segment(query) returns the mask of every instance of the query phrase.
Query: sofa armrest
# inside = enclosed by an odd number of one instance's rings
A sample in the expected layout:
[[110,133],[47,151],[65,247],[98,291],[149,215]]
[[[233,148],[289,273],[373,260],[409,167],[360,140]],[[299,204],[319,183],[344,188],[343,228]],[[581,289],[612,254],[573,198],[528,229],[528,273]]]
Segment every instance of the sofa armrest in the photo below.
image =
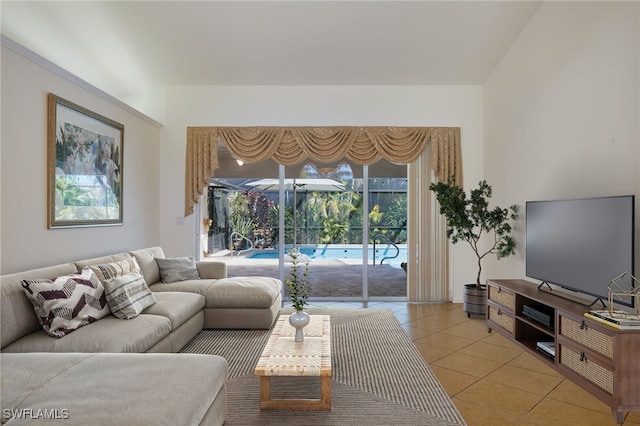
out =
[[227,277],[227,266],[225,262],[215,261],[198,261],[196,263],[197,269],[201,279],[221,279]]

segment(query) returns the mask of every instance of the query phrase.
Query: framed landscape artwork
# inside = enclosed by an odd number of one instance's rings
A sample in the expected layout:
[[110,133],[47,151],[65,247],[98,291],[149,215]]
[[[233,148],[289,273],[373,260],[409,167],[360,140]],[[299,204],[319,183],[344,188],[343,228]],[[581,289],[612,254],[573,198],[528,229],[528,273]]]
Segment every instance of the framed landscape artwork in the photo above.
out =
[[48,99],[48,228],[89,226],[123,225],[123,152],[124,126],[50,93]]

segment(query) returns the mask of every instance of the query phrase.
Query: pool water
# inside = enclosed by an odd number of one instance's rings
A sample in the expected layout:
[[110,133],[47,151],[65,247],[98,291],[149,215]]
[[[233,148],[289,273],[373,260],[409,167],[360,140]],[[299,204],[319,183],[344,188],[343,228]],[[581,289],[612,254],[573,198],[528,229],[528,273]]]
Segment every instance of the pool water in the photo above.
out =
[[[363,255],[361,246],[332,245],[314,247],[302,246],[298,247],[301,253],[305,254],[311,259],[332,259],[361,260]],[[397,251],[395,247],[388,245],[381,245],[376,247],[376,251],[375,256],[376,264],[380,264],[380,260],[386,257],[394,257],[394,258],[385,259],[383,263],[398,268],[402,262],[406,262],[407,258],[407,251],[406,246],[398,245],[399,254],[395,258]],[[278,250],[259,250],[249,253],[247,257],[255,259],[278,259]],[[368,250],[368,259],[371,263],[373,259],[373,248],[370,246]]]

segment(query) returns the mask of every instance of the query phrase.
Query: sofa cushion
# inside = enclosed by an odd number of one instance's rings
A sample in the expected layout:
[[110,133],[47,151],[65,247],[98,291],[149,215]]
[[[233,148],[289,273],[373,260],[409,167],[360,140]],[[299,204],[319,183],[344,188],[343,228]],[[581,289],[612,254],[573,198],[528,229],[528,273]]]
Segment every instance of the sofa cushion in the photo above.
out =
[[156,261],[158,264],[161,281],[164,283],[170,283],[178,281],[200,279],[194,258],[190,256],[189,257],[167,258],[157,258]]
[[170,319],[172,331],[176,329],[203,309],[205,305],[205,301],[204,296],[195,293],[179,292],[156,292],[154,295],[157,302],[143,311],[145,315],[159,315]]
[[280,294],[282,290],[282,283],[279,279],[267,277],[234,277],[216,280],[205,290],[206,304],[206,308],[252,308],[267,309],[271,307],[276,299]]
[[[39,388],[54,379],[67,369],[71,368],[81,360],[93,356],[89,354],[74,354],[68,353],[64,354],[36,353],[10,354],[4,352],[0,358],[0,366],[3,373],[0,377],[2,385],[2,409],[21,408],[19,404],[26,398]],[[2,423],[9,420],[3,416]],[[56,407],[60,409],[66,408],[66,406]]]
[[140,268],[135,258],[131,257],[127,259],[115,262],[91,265],[89,266],[103,284],[108,280],[110,280],[122,276],[131,272],[140,272]]
[[197,261],[196,264],[200,278],[203,279],[219,279],[227,277],[227,264],[222,261],[215,261],[208,260],[204,261]]
[[279,279],[268,277],[235,277],[215,280],[188,280],[165,284],[158,283],[149,287],[154,294],[161,292],[190,292],[205,295],[205,308],[248,308],[269,309],[282,291],[282,283]]
[[122,319],[130,319],[136,317],[146,308],[156,303],[156,300],[153,295],[140,272],[133,271],[126,274],[110,279],[106,280],[104,284],[106,297],[110,310],[115,317]]
[[207,292],[207,289],[217,280],[200,279],[195,280],[187,280],[170,283],[158,283],[149,286],[150,290],[155,293],[162,292],[186,292],[199,294],[204,296]]
[[140,267],[146,282],[151,285],[160,281],[160,274],[158,265],[155,258],[164,258],[165,256],[161,247],[152,247],[150,248],[136,250],[129,252],[131,256],[135,257]]
[[72,263],[58,265],[7,275],[0,277],[0,338],[1,346],[4,347],[14,341],[25,335],[43,329],[34,312],[33,306],[25,295],[22,288],[22,279],[35,279],[52,278],[77,272],[76,266]]
[[[225,381],[228,375],[228,365],[224,358],[212,355],[189,354],[11,354],[3,355],[0,361],[2,370],[2,408],[8,410],[31,410],[35,413],[43,408],[67,410],[68,418],[53,421],[54,424],[74,426],[95,424],[100,425],[195,425],[210,424],[205,422],[207,413],[215,402],[222,403],[223,418],[226,398]],[[49,423],[32,420],[32,424]]]
[[91,269],[87,267],[80,272],[51,279],[26,279],[22,281],[24,292],[32,304],[35,312],[44,330],[50,335],[56,337],[62,337],[109,314],[105,292],[103,285]]
[[168,318],[156,315],[149,315],[141,314],[135,318],[125,321],[110,315],[94,323],[87,327],[83,327],[59,339],[50,337],[42,330],[30,334],[3,348],[3,352],[122,352],[129,353],[146,351],[168,335],[171,331],[171,323]]

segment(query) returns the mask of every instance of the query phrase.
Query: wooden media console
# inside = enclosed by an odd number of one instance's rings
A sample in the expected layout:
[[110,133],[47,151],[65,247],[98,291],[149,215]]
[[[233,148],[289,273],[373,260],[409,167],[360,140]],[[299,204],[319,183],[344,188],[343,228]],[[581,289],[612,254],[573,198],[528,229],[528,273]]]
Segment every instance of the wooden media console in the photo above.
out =
[[[617,423],[622,424],[629,411],[640,410],[640,330],[622,330],[585,317],[584,313],[590,309],[579,303],[539,290],[536,284],[523,280],[488,280],[487,323],[489,331],[496,330],[609,406]],[[531,315],[531,307],[544,315]],[[540,350],[539,346],[547,346],[548,351]],[[528,312],[523,314],[526,305]],[[550,342],[543,345],[537,342]]]

